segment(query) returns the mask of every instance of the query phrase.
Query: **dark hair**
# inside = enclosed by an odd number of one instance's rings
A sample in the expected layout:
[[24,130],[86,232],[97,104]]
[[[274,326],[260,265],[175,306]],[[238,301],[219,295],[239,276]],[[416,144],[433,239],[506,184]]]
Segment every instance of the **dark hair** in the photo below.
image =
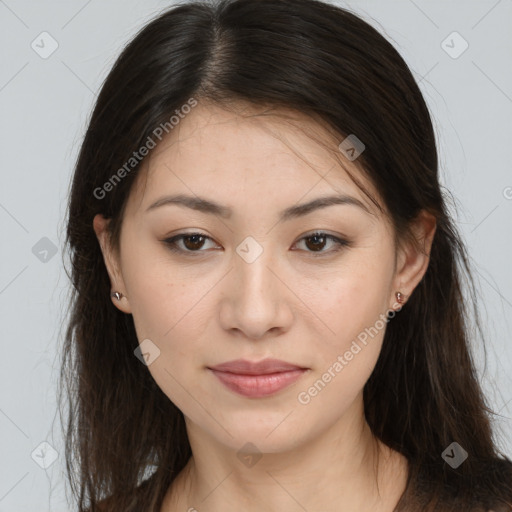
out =
[[[324,122],[342,138],[354,133],[367,146],[356,162],[379,192],[400,237],[407,236],[410,223],[423,209],[437,217],[437,228],[426,273],[399,314],[387,326],[380,357],[364,389],[365,416],[375,436],[409,460],[409,482],[397,510],[512,510],[512,462],[498,451],[493,441],[489,412],[477,378],[469,347],[469,318],[477,312],[476,303],[464,301],[464,279],[474,288],[464,247],[448,213],[445,195],[440,187],[435,136],[427,106],[409,68],[394,47],[370,25],[347,10],[315,0],[221,0],[217,2],[187,2],[172,7],[145,26],[123,50],[101,89],[77,160],[68,207],[67,242],[70,248],[72,292],[61,374],[70,405],[66,424],[66,465],[72,489],[79,502],[79,511],[97,511],[101,500],[111,495],[107,510],[159,512],[165,492],[192,455],[182,413],[158,387],[148,371],[133,354],[138,345],[132,316],[122,313],[110,303],[110,282],[92,223],[96,213],[111,219],[109,231],[117,251],[124,208],[140,164],[132,165],[102,197],[97,191],[155,134],[155,127],[168,126],[170,116],[192,99],[227,106],[238,100],[261,106],[290,109]],[[455,440],[470,454],[456,470],[446,463],[440,454]]]

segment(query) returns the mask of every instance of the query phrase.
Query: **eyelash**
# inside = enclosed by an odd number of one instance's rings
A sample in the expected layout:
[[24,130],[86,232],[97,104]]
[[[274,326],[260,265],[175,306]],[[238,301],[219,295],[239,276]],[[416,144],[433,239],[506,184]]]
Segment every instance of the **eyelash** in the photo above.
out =
[[[183,249],[177,247],[177,242],[186,238],[197,236],[199,236],[209,240],[213,240],[205,234],[198,232],[193,232],[191,233],[184,233],[176,235],[163,241],[172,252],[190,255],[196,258],[196,253],[203,253],[207,251],[201,249],[194,251]],[[299,242],[306,239],[315,237],[326,238],[335,242],[339,246],[335,249],[330,251],[319,251],[321,252],[307,251],[314,257],[320,257],[339,252],[341,250],[345,247],[349,247],[352,243],[345,239],[340,238],[320,231],[309,234],[301,238]]]

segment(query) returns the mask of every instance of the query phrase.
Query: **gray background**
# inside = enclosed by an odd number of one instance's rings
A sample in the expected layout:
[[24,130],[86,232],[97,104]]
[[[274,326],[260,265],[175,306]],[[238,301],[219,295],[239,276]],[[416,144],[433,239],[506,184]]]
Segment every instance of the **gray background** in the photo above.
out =
[[[72,509],[66,503],[62,442],[56,409],[56,389],[61,327],[68,286],[63,264],[64,215],[70,177],[91,108],[99,88],[121,48],[145,22],[172,3],[153,1],[36,1],[0,0],[0,106],[1,176],[0,199],[1,256],[0,283],[1,344],[3,356],[0,360],[0,512],[65,511]],[[512,354],[510,335],[512,304],[511,242],[512,176],[509,157],[512,131],[512,0],[470,1],[371,0],[339,3],[357,12],[390,39],[412,69],[433,114],[438,142],[443,183],[453,192],[457,205],[456,220],[470,250],[479,285],[487,338],[488,364],[484,367],[482,349],[475,351],[482,381],[493,409],[501,414],[496,423],[503,450],[512,457]],[[469,46],[461,55],[465,39]],[[48,56],[53,44],[59,47]]]

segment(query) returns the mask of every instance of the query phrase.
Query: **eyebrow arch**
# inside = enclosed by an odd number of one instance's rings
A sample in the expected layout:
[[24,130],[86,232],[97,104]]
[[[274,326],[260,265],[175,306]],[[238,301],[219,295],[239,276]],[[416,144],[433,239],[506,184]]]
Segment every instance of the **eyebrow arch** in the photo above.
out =
[[[190,196],[183,194],[166,196],[159,199],[148,207],[146,212],[152,211],[161,206],[173,204],[185,207],[208,214],[216,215],[226,219],[231,218],[233,212],[231,208],[219,204],[207,199],[196,196]],[[360,208],[370,215],[372,214],[368,209],[360,200],[348,195],[334,195],[317,198],[309,202],[289,207],[279,213],[279,221],[286,221],[295,218],[299,218],[319,209],[334,205],[352,205]]]

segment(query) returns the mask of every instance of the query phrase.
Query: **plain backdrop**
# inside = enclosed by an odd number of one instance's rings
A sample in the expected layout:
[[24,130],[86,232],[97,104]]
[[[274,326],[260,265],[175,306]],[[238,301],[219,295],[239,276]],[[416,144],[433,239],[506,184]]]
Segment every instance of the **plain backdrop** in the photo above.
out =
[[[63,266],[64,215],[70,179],[86,123],[101,84],[123,46],[149,20],[173,2],[122,0],[108,1],[90,0],[44,1],[0,0],[0,135],[1,153],[0,216],[1,238],[0,300],[2,356],[0,360],[0,512],[66,511],[73,510],[66,502],[63,445],[56,407],[56,397],[63,314],[69,284]],[[512,353],[510,332],[512,312],[512,176],[510,160],[512,137],[512,0],[429,1],[423,0],[371,0],[338,2],[363,17],[391,41],[405,59],[417,80],[433,116],[438,143],[442,182],[453,193],[456,203],[456,222],[468,245],[479,286],[480,300],[487,337],[487,364],[482,349],[476,350],[480,378],[493,409],[499,414],[496,423],[501,448],[512,458]]]

